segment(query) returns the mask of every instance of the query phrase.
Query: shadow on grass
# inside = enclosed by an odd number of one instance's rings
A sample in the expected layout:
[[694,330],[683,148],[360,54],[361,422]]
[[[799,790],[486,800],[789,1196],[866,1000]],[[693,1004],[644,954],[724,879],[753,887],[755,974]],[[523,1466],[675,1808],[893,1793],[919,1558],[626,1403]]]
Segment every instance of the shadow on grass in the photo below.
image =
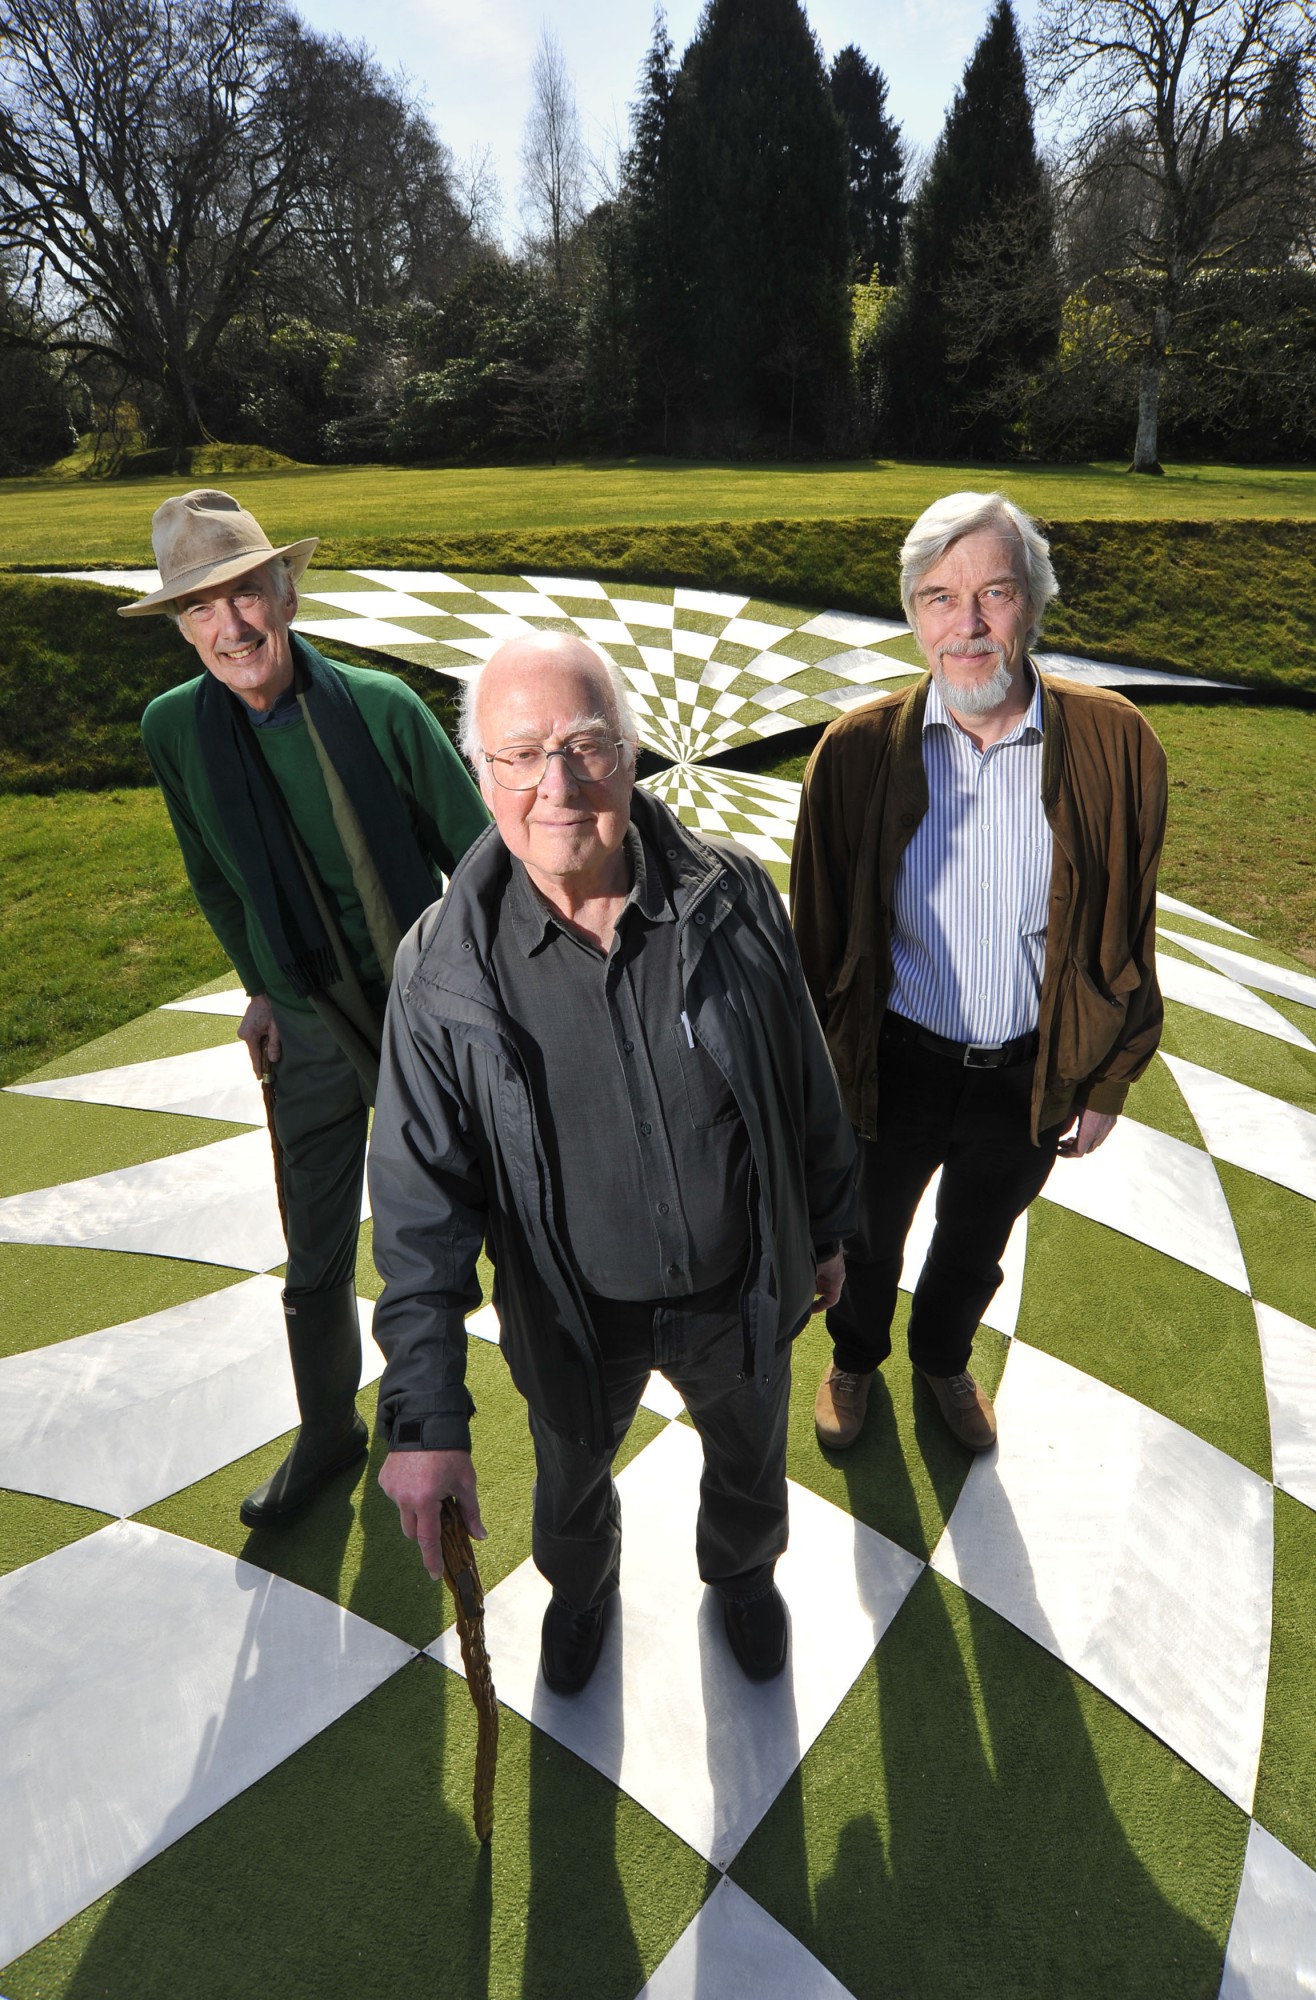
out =
[[[56,1994],[70,2000],[290,2000],[339,1992],[361,2000],[430,2000],[437,1991],[454,2000],[484,2000],[490,1989],[492,1888],[490,1853],[477,1844],[468,1818],[443,1799],[450,1704],[466,1691],[446,1688],[446,1671],[418,1659],[263,1779],[190,1832],[186,1799],[164,1835],[175,1843],[8,1971],[6,1988],[13,2000]],[[255,1672],[238,1688],[206,1744],[198,1768],[228,1756],[261,1692],[257,1619],[252,1632]]]
[[[531,1736],[529,1782],[529,1878],[520,1991],[525,2000],[550,2000],[564,1994],[587,1996],[635,1995],[647,1976],[634,1934],[618,1863],[618,1840],[622,1793],[542,1730]],[[615,1711],[597,1708],[600,1739],[620,1744],[623,1737],[620,1619],[614,1619],[611,1640],[619,1662],[617,1674],[598,1684],[615,1697]]]
[[[1168,1749],[1009,1622],[928,1570],[920,1578],[837,1714],[738,1860],[732,1876],[804,1942],[859,2000],[934,2000],[969,1991],[982,2000],[1107,2000],[1111,1994],[1158,1994],[1164,2000],[1214,2000],[1244,1854],[1248,1820]],[[912,1518],[919,1510],[902,1453],[881,1450],[887,1517]],[[915,1436],[938,1459],[946,1436],[938,1416],[915,1404]],[[872,1464],[845,1462],[857,1516],[869,1508]],[[1010,1564],[1022,1583],[1032,1576],[1027,1550],[1017,1538]],[[888,1429],[877,1402],[877,1444]]]

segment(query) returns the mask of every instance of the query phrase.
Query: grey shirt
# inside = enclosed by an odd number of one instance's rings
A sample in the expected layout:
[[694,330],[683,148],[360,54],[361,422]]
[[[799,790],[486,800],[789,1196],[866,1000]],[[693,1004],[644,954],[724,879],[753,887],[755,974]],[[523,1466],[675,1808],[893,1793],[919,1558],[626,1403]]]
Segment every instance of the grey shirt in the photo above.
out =
[[633,824],[625,836],[635,879],[606,954],[562,923],[515,859],[500,913],[490,964],[527,1065],[537,1120],[547,1148],[558,1222],[586,1292],[617,1300],[677,1299],[719,1284],[746,1270],[749,1256],[749,1140],[729,1086],[684,1019],[676,915]]

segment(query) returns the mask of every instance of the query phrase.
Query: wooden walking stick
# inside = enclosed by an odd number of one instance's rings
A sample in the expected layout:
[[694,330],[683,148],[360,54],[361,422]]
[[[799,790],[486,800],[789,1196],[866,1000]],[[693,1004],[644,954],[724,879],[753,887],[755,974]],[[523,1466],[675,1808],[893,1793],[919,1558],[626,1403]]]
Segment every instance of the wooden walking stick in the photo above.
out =
[[469,1691],[478,1716],[477,1752],[473,1792],[473,1817],[478,1840],[487,1844],[493,1829],[493,1796],[498,1737],[498,1708],[484,1636],[484,1595],[469,1535],[456,1499],[449,1495],[442,1502],[440,1526],[444,1573],[454,1599],[456,1624]]
[[273,1071],[267,1068],[261,1075],[261,1088],[272,1151],[276,1194],[285,1241],[288,1235],[283,1153],[277,1134],[275,1120],[276,1085]]

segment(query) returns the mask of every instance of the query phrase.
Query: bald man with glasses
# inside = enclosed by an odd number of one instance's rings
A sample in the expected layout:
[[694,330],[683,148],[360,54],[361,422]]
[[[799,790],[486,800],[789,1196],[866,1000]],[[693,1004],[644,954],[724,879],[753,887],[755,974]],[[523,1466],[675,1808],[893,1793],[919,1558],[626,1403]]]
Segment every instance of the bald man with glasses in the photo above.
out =
[[579,639],[545,633],[500,648],[469,686],[463,742],[495,824],[457,870],[445,901],[402,941],[389,1011],[369,1168],[377,1263],[386,1281],[374,1328],[387,1359],[378,1412],[391,1451],[380,1477],[432,1574],[440,1575],[439,1505],[455,1494],[472,1534],[483,1535],[472,1458],[464,1315],[479,1302],[476,1257],[488,1237],[503,1351],[528,1408],[536,1462],[532,1554],[553,1592],[543,1623],[541,1673],[554,1691],[576,1693],[594,1671],[619,1577],[620,1511],[610,1467],[655,1367],[680,1391],[704,1447],[696,1546],[700,1575],[720,1596],[727,1641],[748,1677],[770,1679],[787,1659],[787,1616],[772,1575],[787,1536],[785,1449],[791,1346],[818,1298],[834,1304],[843,1282],[839,1243],[850,1222],[853,1143],[778,890],[759,864],[727,843],[700,839],[635,784],[636,728],[619,674]]

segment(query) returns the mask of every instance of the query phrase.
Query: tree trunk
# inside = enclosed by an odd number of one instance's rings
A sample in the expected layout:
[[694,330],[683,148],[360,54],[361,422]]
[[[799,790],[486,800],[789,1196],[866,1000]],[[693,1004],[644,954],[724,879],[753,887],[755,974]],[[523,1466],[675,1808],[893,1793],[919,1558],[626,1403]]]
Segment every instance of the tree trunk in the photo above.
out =
[[1130,470],[1135,473],[1157,476],[1162,475],[1164,469],[1157,456],[1159,395],[1167,341],[1167,319],[1163,308],[1157,308],[1154,329],[1142,361],[1139,377],[1138,422],[1133,461]]
[[1158,475],[1164,471],[1157,457],[1158,411],[1160,380],[1160,361],[1149,356],[1143,362],[1139,374],[1138,423],[1133,461],[1130,469],[1135,473]]
[[167,412],[168,434],[166,441],[174,450],[176,471],[186,470],[185,455],[190,446],[201,443],[205,436],[205,428],[190,371],[184,362],[172,363],[167,361],[161,373],[160,386]]

